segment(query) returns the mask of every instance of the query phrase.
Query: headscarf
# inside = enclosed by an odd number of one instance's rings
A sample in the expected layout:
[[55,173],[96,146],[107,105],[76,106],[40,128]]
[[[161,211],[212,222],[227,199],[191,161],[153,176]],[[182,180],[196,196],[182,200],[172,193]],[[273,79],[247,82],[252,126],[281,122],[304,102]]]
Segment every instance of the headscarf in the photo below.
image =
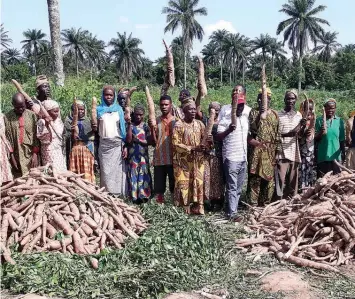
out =
[[285,99],[287,95],[287,94],[292,93],[295,95],[296,99],[298,98],[298,93],[296,89],[291,89],[287,90],[285,94]]
[[134,107],[134,113],[137,113],[139,111],[143,113],[143,114],[145,113],[145,109],[143,105],[139,104],[136,104]]
[[182,102],[182,108],[183,110],[187,107],[191,105],[195,105],[196,107],[195,100],[193,97],[189,97],[185,99]]
[[325,101],[323,105],[324,106],[325,106],[329,103],[333,102],[333,103],[337,104],[337,102],[334,98],[330,98],[326,100]]
[[48,111],[52,110],[56,108],[59,108],[59,106],[58,102],[50,99],[43,101],[42,104],[46,111]]
[[[124,117],[124,113],[122,107],[118,104],[117,100],[117,96],[115,91],[113,87],[111,86],[105,86],[102,91],[101,102],[101,103],[97,108],[97,118],[99,119],[101,118],[103,114],[107,113],[118,112],[120,125],[119,125],[123,141],[125,139],[126,135],[126,130]],[[107,89],[111,89],[114,93],[114,100],[111,106],[108,106],[105,101],[104,96],[104,90],[106,90]]]
[[[266,88],[267,96],[271,97],[272,93],[270,88]],[[259,91],[259,95],[262,94],[262,88],[260,88]]]
[[38,77],[37,75],[36,82],[36,87],[38,88],[40,85],[45,84],[49,84],[49,82],[46,76],[44,75],[39,75]]
[[213,101],[215,102],[211,102],[209,105],[209,109],[208,107],[209,110],[213,108],[214,109],[219,109],[221,108],[221,104],[219,102]]

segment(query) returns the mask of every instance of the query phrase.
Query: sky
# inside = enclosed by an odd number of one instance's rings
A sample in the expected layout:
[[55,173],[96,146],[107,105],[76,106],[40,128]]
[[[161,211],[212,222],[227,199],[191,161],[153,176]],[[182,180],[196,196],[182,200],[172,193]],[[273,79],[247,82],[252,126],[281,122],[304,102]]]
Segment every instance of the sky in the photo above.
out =
[[[141,48],[145,51],[145,55],[153,61],[164,54],[163,37],[169,44],[174,37],[178,36],[182,31],[176,31],[173,36],[171,32],[164,34],[164,28],[166,24],[166,16],[161,13],[163,7],[167,5],[169,0],[60,0],[61,29],[66,29],[72,27],[86,29],[107,43],[112,38],[117,37],[117,32],[131,34],[142,41]],[[199,0],[199,6],[207,7],[208,15],[197,17],[198,22],[203,26],[206,35],[201,43],[195,39],[192,54],[198,54],[208,42],[208,38],[213,31],[219,29],[225,29],[233,33],[239,32],[250,38],[254,38],[263,33],[267,33],[275,37],[278,23],[287,17],[278,11],[287,0]],[[12,47],[22,48],[23,32],[28,29],[40,29],[47,34],[50,40],[49,31],[47,1],[43,0],[1,0],[1,21],[13,42]],[[341,44],[355,43],[355,19],[353,15],[355,8],[355,0],[317,0],[316,5],[326,5],[327,9],[318,16],[330,21],[330,27],[326,26],[326,31],[335,31],[339,33],[338,40]],[[278,36],[278,40],[282,40],[282,36]]]

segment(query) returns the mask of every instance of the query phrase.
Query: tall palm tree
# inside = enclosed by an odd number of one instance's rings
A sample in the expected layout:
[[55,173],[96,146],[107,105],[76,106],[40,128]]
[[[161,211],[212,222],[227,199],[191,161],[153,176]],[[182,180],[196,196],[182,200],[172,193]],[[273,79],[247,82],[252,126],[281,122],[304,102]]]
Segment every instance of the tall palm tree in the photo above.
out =
[[313,49],[314,54],[315,53],[319,52],[319,60],[320,60],[324,62],[329,62],[331,58],[332,53],[336,51],[337,49],[341,47],[341,44],[337,42],[337,37],[338,33],[336,32],[327,32],[323,34],[322,35],[318,41],[321,44]]
[[167,14],[166,20],[167,24],[164,30],[164,33],[171,31],[172,35],[178,27],[181,27],[184,49],[184,85],[186,89],[186,62],[187,54],[188,50],[192,48],[193,41],[196,37],[200,42],[203,39],[204,31],[202,27],[195,18],[197,16],[207,16],[207,10],[205,7],[197,8],[200,0],[169,0],[168,7],[163,7],[162,12],[163,14]]
[[91,75],[92,77],[92,70],[94,66],[97,70],[101,70],[106,61],[106,59],[108,56],[106,52],[105,51],[105,42],[101,40],[100,40],[95,36],[94,36],[90,33],[87,37],[87,57],[90,64]]
[[217,66],[220,62],[220,51],[219,53],[217,46],[213,43],[211,42],[206,45],[203,48],[201,52],[202,53],[204,62],[209,65],[213,66]]
[[109,52],[110,57],[113,57],[116,63],[117,69],[121,78],[127,83],[133,72],[136,72],[140,64],[142,56],[145,52],[138,46],[141,44],[141,40],[137,38],[133,38],[131,32],[128,37],[125,31],[123,34],[117,33],[118,38],[112,38],[108,45],[114,48]]
[[238,33],[234,34],[228,34],[223,43],[222,48],[224,55],[224,60],[226,64],[230,65],[230,85],[232,82],[232,73],[233,75],[233,82],[236,78],[236,71],[242,66],[243,83],[244,82],[245,70],[246,69],[247,57],[251,51],[250,46],[250,40],[243,35]]
[[15,48],[9,48],[2,52],[3,56],[2,59],[4,59],[6,65],[13,65],[21,62],[22,56],[21,58],[21,54],[19,50]]
[[23,48],[26,53],[32,58],[33,56],[33,64],[34,74],[36,75],[37,71],[38,57],[39,48],[49,41],[44,39],[47,35],[40,30],[34,29],[28,29],[27,31],[23,32],[23,34],[25,38],[26,39],[20,42],[24,44],[22,48]]
[[12,39],[8,37],[8,31],[5,31],[3,23],[2,23],[0,28],[1,38],[1,52],[4,49],[8,49],[11,43],[12,43]]
[[285,54],[287,54],[283,47],[282,42],[277,41],[277,39],[276,38],[272,38],[269,47],[269,51],[271,55],[272,61],[272,81],[274,81],[274,73],[275,63],[275,59],[279,59],[285,57]]
[[221,69],[220,78],[222,84],[223,76],[223,48],[222,50],[224,40],[226,39],[229,33],[227,30],[223,29],[224,30],[217,30],[212,33],[210,37],[211,43],[212,41],[215,45],[217,50],[220,54],[220,65]]
[[280,11],[286,14],[289,18],[279,23],[277,29],[276,34],[278,35],[282,32],[284,32],[284,43],[288,40],[288,45],[291,50],[295,51],[297,50],[299,57],[299,71],[298,90],[301,91],[302,71],[302,60],[308,48],[309,39],[316,45],[318,40],[324,32],[322,25],[330,25],[327,20],[317,17],[317,14],[325,10],[327,6],[321,5],[314,8],[315,0],[289,0],[287,4],[283,4]]
[[89,32],[86,30],[71,28],[70,29],[66,29],[61,32],[62,38],[64,43],[63,46],[64,50],[71,55],[75,56],[76,69],[77,77],[79,77],[79,59],[82,63],[84,60],[85,55],[87,52],[87,43]]
[[53,57],[54,72],[55,82],[58,86],[63,86],[65,78],[63,67],[63,57],[61,40],[60,21],[60,17],[59,0],[47,0],[49,22],[51,41]]
[[260,34],[260,36],[251,41],[252,45],[252,50],[257,50],[261,49],[262,55],[264,62],[265,62],[266,57],[266,53],[270,52],[270,47],[272,43],[272,39],[270,35],[268,34]]

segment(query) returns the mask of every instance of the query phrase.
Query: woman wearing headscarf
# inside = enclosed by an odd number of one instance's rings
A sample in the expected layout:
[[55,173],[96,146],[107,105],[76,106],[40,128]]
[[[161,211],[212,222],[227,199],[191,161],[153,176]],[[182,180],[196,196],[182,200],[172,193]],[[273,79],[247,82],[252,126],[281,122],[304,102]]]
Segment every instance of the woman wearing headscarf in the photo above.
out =
[[79,133],[76,140],[73,140],[72,129],[73,114],[74,108],[74,104],[72,105],[71,110],[71,114],[65,119],[66,142],[67,164],[69,170],[75,173],[80,174],[84,174],[84,179],[85,179],[91,182],[95,182],[94,167],[95,162],[94,151],[95,133],[92,128],[91,120],[87,117],[86,112],[86,107],[84,102],[78,99],[77,98],[76,102],[78,110],[78,128]]
[[127,128],[127,135],[126,139],[128,154],[128,169],[127,173],[128,177],[128,189],[130,199],[137,204],[148,201],[151,196],[152,184],[149,162],[148,145],[151,144],[151,135],[149,127],[144,121],[144,116],[145,110],[143,106],[138,103],[134,108],[132,123],[128,121]]
[[37,125],[37,137],[41,143],[41,156],[42,162],[45,166],[48,163],[52,164],[53,168],[54,169],[59,172],[63,172],[67,170],[66,163],[65,153],[64,138],[64,125],[61,119],[60,110],[58,102],[51,100],[46,100],[42,103],[44,108],[48,113],[52,120],[52,124],[53,125],[49,126],[48,120],[42,119],[38,120]]
[[299,143],[300,152],[301,158],[301,162],[299,166],[299,173],[300,171],[299,180],[299,186],[300,192],[304,192],[307,187],[313,186],[316,179],[315,158],[315,147],[314,143],[315,129],[315,122],[316,118],[315,111],[315,104],[312,98],[304,101],[300,105],[300,112],[305,120],[307,118],[306,129],[305,134],[300,136]]
[[[213,141],[214,145],[210,152],[206,155],[204,177],[204,191],[205,201],[210,204],[211,209],[221,209],[223,206],[223,200],[224,196],[225,186],[223,171],[222,146],[223,141],[217,141],[214,137]],[[217,133],[218,123],[218,117],[221,107],[220,103],[216,102],[211,102],[208,109],[209,114],[212,108],[215,110],[214,124],[212,128],[212,136],[215,137]],[[203,120],[204,125],[207,126],[209,121],[209,117],[204,117]]]
[[205,128],[204,124],[200,121],[195,119],[196,113],[196,105],[193,98],[187,98],[182,103],[182,109],[184,113],[184,119],[176,121],[173,131],[172,141],[173,151],[173,163],[175,180],[174,199],[175,206],[182,206],[187,214],[204,214],[204,159],[204,155],[206,151],[206,146],[201,144]]
[[126,131],[123,108],[117,103],[116,92],[112,86],[104,86],[102,94],[101,103],[97,108],[98,129],[100,138],[99,147],[100,175],[100,181],[101,187],[105,187],[108,192],[115,195],[126,195],[126,167],[124,159],[125,155],[124,148],[124,141],[126,137]]

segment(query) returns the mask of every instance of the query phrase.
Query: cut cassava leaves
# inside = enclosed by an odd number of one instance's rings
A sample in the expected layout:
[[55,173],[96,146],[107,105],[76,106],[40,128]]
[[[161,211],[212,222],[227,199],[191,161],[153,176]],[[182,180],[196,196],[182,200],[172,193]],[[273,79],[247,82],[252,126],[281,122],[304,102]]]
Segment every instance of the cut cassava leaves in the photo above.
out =
[[236,240],[237,247],[267,247],[280,260],[284,260],[302,267],[310,267],[322,270],[338,272],[336,266],[348,264],[355,260],[355,225],[354,192],[355,174],[344,171],[338,175],[326,175],[317,181],[314,187],[310,187],[302,193],[289,200],[283,200],[272,203],[264,208],[252,206],[247,225],[251,229],[256,231],[256,236],[249,240]]
[[[148,227],[144,219],[135,208],[128,205],[119,199],[111,197],[108,193],[91,183],[81,178],[81,176],[68,171],[64,173],[53,173],[52,166],[48,166],[31,169],[29,173],[19,179],[16,179],[14,184],[9,184],[1,188],[1,194],[10,198],[1,202],[1,249],[4,260],[12,263],[10,246],[14,245],[20,252],[25,253],[49,251],[56,251],[64,253],[89,254],[97,254],[106,247],[122,248],[126,239],[130,237],[134,239],[138,239],[138,234]],[[113,221],[109,226],[109,215]]]

